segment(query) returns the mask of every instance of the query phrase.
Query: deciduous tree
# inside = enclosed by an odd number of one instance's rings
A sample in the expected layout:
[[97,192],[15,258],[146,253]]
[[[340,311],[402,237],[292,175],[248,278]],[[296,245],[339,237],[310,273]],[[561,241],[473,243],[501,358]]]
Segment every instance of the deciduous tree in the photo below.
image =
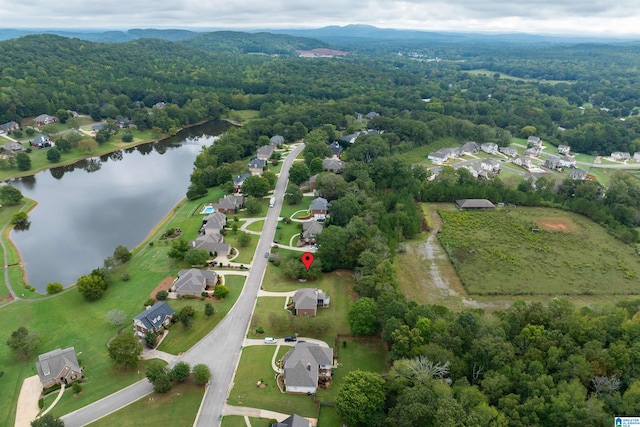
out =
[[379,327],[377,316],[377,304],[372,298],[364,297],[353,303],[348,315],[348,319],[351,331],[355,335],[374,335],[377,331]]
[[108,354],[114,364],[120,366],[127,367],[131,367],[136,365],[143,349],[141,342],[133,333],[123,332],[110,341],[108,347]]
[[89,301],[94,301],[100,298],[104,293],[107,288],[107,283],[105,279],[97,275],[90,274],[90,275],[81,276],[76,283],[78,290],[85,299]]
[[7,344],[18,358],[24,359],[28,358],[31,354],[38,346],[40,341],[38,335],[34,333],[30,333],[26,327],[21,326],[11,334],[10,338],[7,340]]
[[16,188],[10,185],[4,185],[0,187],[0,202],[4,205],[14,205],[19,203],[23,198],[22,192]]
[[372,426],[379,425],[383,415],[385,396],[384,381],[381,375],[376,373],[357,370],[349,373],[344,377],[342,386],[340,388],[336,400],[336,409],[338,413],[344,420],[348,426]]
[[194,382],[195,380],[196,384],[203,385],[210,381],[211,377],[211,372],[208,366],[204,364],[198,364],[193,367],[192,371]]

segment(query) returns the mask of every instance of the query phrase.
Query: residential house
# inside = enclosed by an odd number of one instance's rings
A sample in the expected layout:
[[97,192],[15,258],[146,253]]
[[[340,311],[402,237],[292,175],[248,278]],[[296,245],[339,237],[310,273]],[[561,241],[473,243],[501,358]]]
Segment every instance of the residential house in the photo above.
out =
[[331,378],[331,369],[333,365],[333,349],[328,347],[322,347],[317,344],[308,342],[297,342],[295,346],[283,356],[284,370],[284,377],[285,391],[289,393],[299,393],[312,394],[316,393],[319,383],[330,380]]
[[542,151],[543,150],[539,147],[530,147],[532,148],[527,148],[524,153],[527,156],[535,157],[539,157],[541,155]]
[[19,129],[20,125],[16,122],[14,121],[10,121],[8,122],[0,125],[0,133],[7,133],[7,134]]
[[565,156],[570,154],[570,146],[561,144],[559,146],[558,144],[557,150],[558,154],[565,155]]
[[526,169],[528,169],[532,167],[532,160],[530,157],[524,156],[516,156],[514,160],[513,159],[513,163]]
[[24,150],[24,148],[21,143],[17,142],[6,142],[3,147],[5,152],[9,152],[14,153],[20,152]]
[[115,122],[118,128],[123,129],[125,129],[129,127],[130,125],[130,120],[126,118],[122,117],[116,117]]
[[529,136],[527,140],[527,144],[528,146],[537,147],[542,147],[542,142],[540,138],[536,136]]
[[318,307],[324,308],[329,307],[330,301],[330,297],[325,294],[322,290],[311,288],[303,288],[298,290],[297,290],[292,299],[292,303],[290,305],[294,310],[294,315],[299,316],[303,315],[312,317],[316,316]]
[[206,251],[214,256],[228,256],[231,251],[231,247],[229,243],[224,242],[224,235],[213,232],[212,233],[200,235],[190,242],[190,246],[195,249],[200,249]]
[[514,147],[500,147],[498,151],[509,157],[516,157],[518,154],[518,150]]
[[34,122],[38,125],[41,126],[57,122],[57,118],[46,114],[42,114],[34,118]]
[[488,174],[487,170],[484,170],[481,165],[477,163],[474,163],[469,165],[465,166],[471,173],[474,178],[483,178],[488,179]]
[[218,212],[228,214],[236,213],[238,210],[243,208],[245,199],[243,196],[233,195],[225,195],[224,197],[219,199],[218,203],[215,203],[211,205],[217,213]]
[[281,135],[275,135],[270,138],[270,145],[277,147],[281,146],[285,141],[284,137]]
[[259,147],[256,153],[256,157],[259,159],[265,160],[265,161],[270,159],[276,148],[272,145],[264,145],[266,146]]
[[312,216],[317,220],[323,221],[325,219],[328,212],[329,203],[326,199],[321,197],[318,197],[311,201],[309,209]]
[[225,214],[218,212],[214,212],[203,218],[202,222],[202,226],[200,229],[201,234],[208,234],[215,232],[219,233],[225,227],[227,219]]
[[244,173],[233,178],[233,182],[234,192],[238,193],[241,189],[244,182],[251,174],[249,173]]
[[358,133],[341,136],[339,139],[342,141],[352,144],[354,143],[358,136],[360,136],[360,135],[359,131]]
[[495,208],[495,205],[487,199],[461,199],[455,201],[456,206],[459,210],[470,209],[491,209]]
[[499,160],[495,159],[482,159],[480,165],[481,169],[491,173],[497,173],[499,172],[501,167],[500,164]]
[[338,141],[334,141],[330,143],[328,143],[328,145],[331,150],[334,157],[336,157],[340,158],[343,151],[343,148]]
[[144,337],[149,332],[156,333],[162,330],[166,326],[170,324],[175,313],[169,304],[163,301],[155,303],[153,306],[147,306],[145,310],[139,314],[133,319],[135,334],[140,337]]
[[98,132],[102,130],[106,125],[107,123],[103,121],[104,122],[95,123],[97,124],[92,125],[92,131],[94,132]]
[[81,379],[83,375],[83,370],[79,365],[74,347],[70,347],[65,349],[58,349],[39,355],[36,365],[39,378],[44,388],[48,388],[58,384],[63,384],[67,385],[72,383]]
[[205,290],[211,289],[218,284],[218,276],[216,272],[208,270],[193,269],[185,269],[181,270],[170,288],[170,292],[175,292],[178,296],[189,295],[200,297]]
[[322,232],[323,228],[323,224],[319,222],[314,219],[310,219],[312,220],[302,222],[302,226],[301,241],[305,244],[315,244],[315,240],[316,236]]
[[323,168],[324,170],[335,173],[339,173],[343,171],[342,170],[344,166],[344,162],[337,158],[327,158],[322,160]]
[[368,113],[364,116],[367,119],[372,119],[376,117],[380,116],[380,114],[374,111],[372,111]]
[[611,153],[611,156],[610,156],[612,160],[621,161],[625,161],[630,159],[631,158],[630,153],[626,152],[618,152],[620,151]]
[[472,141],[467,141],[469,142],[464,142],[461,146],[459,150],[459,156],[463,155],[464,154],[477,154],[480,150],[480,148],[476,142]]
[[252,176],[253,175],[261,175],[263,172],[266,165],[266,160],[257,158],[255,158],[248,164],[248,168]]
[[317,180],[318,174],[314,174],[316,175],[311,176],[309,180],[309,190],[314,191],[316,188],[317,184]]
[[587,172],[583,170],[577,168],[573,168],[575,169],[572,169],[569,175],[569,178],[576,180],[582,180],[586,179],[587,175]]
[[480,150],[486,153],[491,154],[498,154],[499,150],[499,148],[497,144],[492,142],[488,142],[486,143],[482,143],[480,146]]
[[562,167],[562,163],[560,158],[556,156],[550,156],[552,155],[548,156],[543,165],[545,167],[549,169],[556,170],[560,170]]
[[433,163],[437,165],[445,164],[444,163],[448,160],[450,156],[450,152],[449,149],[440,149],[436,151],[428,154],[427,158]]
[[51,139],[46,135],[42,134],[38,134],[33,140],[31,144],[34,147],[38,148],[42,148],[51,147],[52,145]]
[[638,161],[640,161],[640,152],[635,152],[633,156],[633,160]]
[[152,108],[159,109],[163,109],[166,105],[166,103],[162,101],[155,103]]
[[562,156],[564,157],[560,158],[560,165],[563,167],[575,167],[576,163],[576,161],[573,157],[567,156]]
[[279,422],[272,423],[270,427],[311,427],[310,421],[301,416],[294,413],[287,418]]

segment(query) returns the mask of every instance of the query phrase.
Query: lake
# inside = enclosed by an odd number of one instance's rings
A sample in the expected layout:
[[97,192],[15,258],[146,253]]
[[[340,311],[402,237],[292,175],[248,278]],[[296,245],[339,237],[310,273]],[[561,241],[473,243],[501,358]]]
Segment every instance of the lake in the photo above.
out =
[[40,172],[33,176],[15,179],[10,182],[27,197],[36,200],[39,204],[29,213],[30,227],[24,231],[13,230],[10,235],[20,252],[26,272],[26,282],[45,293],[48,282],[61,282],[65,287],[73,283],[80,277],[103,265],[103,261],[112,254],[117,245],[123,245],[132,249],[143,241],[157,224],[185,197],[194,160],[204,145],[210,145],[230,126],[225,122],[215,121],[183,130],[175,137],[80,161],[74,164]]

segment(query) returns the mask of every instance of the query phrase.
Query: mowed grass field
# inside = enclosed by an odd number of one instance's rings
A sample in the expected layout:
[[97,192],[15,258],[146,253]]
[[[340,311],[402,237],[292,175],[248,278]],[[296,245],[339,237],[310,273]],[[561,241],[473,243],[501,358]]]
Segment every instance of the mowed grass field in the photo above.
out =
[[563,211],[543,208],[519,208],[484,211],[439,211],[443,221],[438,236],[468,293],[478,295],[630,295],[640,294],[640,258],[633,249],[612,237],[601,227],[584,217]]

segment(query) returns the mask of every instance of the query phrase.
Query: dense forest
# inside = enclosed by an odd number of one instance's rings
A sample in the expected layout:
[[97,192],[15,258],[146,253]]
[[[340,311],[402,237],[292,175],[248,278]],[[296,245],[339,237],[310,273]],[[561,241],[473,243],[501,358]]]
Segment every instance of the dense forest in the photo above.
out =
[[[331,214],[323,232],[317,236],[317,256],[323,270],[352,269],[360,305],[373,310],[373,320],[366,333],[380,333],[390,350],[392,367],[379,388],[384,398],[370,412],[344,417],[350,425],[476,425],[480,426],[607,425],[612,415],[639,413],[638,302],[578,309],[565,300],[552,300],[547,305],[518,303],[488,316],[478,310],[452,312],[440,306],[423,306],[407,301],[398,290],[392,260],[401,243],[423,232],[423,214],[417,202],[480,198],[523,205],[560,207],[588,216],[626,243],[637,243],[640,220],[640,189],[635,178],[625,173],[614,174],[607,189],[593,181],[551,181],[545,178],[508,185],[498,179],[477,182],[466,169],[443,168],[433,181],[426,167],[411,164],[402,156],[420,147],[435,148],[457,141],[495,142],[502,146],[534,134],[553,144],[570,144],[573,152],[608,154],[612,151],[640,151],[638,64],[640,47],[632,44],[596,45],[479,43],[472,40],[436,43],[412,54],[370,54],[374,46],[353,43],[353,51],[344,58],[297,58],[295,49],[328,46],[305,38],[220,33],[171,40],[145,39],[105,44],[51,35],[32,35],[0,43],[0,123],[68,110],[89,114],[93,119],[129,117],[138,128],[159,128],[164,131],[246,109],[259,111],[259,117],[229,132],[197,157],[187,196],[194,199],[207,194],[207,188],[220,185],[229,189],[231,178],[247,170],[244,161],[275,135],[283,135],[286,142],[305,140],[304,161],[296,163],[287,195],[299,195],[301,184],[317,173],[317,191],[331,203]],[[343,144],[345,167],[340,175],[323,171],[322,159],[332,154],[327,144],[343,135],[369,129],[378,131]],[[367,121],[358,116],[371,111],[380,115]],[[148,109],[158,101],[166,104],[162,110]],[[470,73],[477,69],[488,69],[489,75]]]

